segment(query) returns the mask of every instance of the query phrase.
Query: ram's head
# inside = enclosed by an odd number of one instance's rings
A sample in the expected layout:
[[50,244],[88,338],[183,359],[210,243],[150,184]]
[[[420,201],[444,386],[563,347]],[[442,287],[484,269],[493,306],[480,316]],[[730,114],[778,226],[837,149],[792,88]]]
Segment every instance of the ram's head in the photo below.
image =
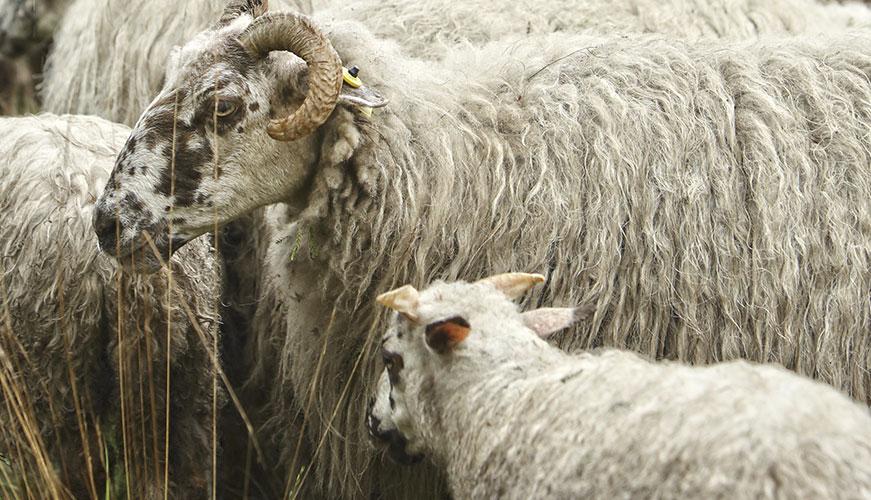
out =
[[[231,1],[218,22],[175,51],[169,56],[164,87],[141,116],[116,161],[116,165],[95,210],[94,224],[102,250],[130,264],[129,257],[153,243],[163,259],[188,241],[255,208],[286,199],[305,188],[320,151],[320,128],[338,105],[377,107],[387,102],[364,86],[355,87],[344,84],[342,62],[328,39],[306,16],[285,12],[266,12],[265,0]],[[156,271],[160,258],[146,250],[145,259],[131,264],[136,270]]]

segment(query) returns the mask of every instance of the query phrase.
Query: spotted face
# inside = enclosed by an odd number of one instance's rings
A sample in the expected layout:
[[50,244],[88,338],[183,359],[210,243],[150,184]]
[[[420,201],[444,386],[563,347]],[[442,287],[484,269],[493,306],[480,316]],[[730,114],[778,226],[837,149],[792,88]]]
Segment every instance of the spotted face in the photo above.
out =
[[[407,403],[406,392],[414,386],[418,375],[416,363],[420,360],[420,355],[425,353],[416,352],[416,348],[421,348],[412,341],[414,323],[408,319],[398,315],[393,324],[382,340],[381,358],[385,368],[380,377],[375,395],[370,400],[366,423],[370,434],[376,443],[385,448],[390,458],[401,464],[410,465],[423,459],[425,446],[423,438],[417,430],[419,425]],[[406,370],[405,361],[407,356],[412,364]],[[411,381],[406,379],[410,373]]]
[[[442,284],[433,291],[427,290],[422,293],[423,306],[419,305],[417,293],[408,287],[402,289],[412,294],[407,302],[408,309],[397,313],[382,341],[381,359],[385,368],[380,378],[375,395],[371,398],[367,415],[367,426],[374,441],[385,448],[389,456],[400,464],[414,464],[422,458],[426,449],[426,438],[422,430],[428,418],[421,406],[433,407],[425,402],[433,398],[433,379],[448,373],[453,351],[469,334],[471,326],[464,316],[469,312],[454,300],[453,291],[464,288]],[[448,286],[445,294],[438,290],[443,286]]]
[[[320,137],[318,129],[341,99],[341,63],[333,48],[306,17],[293,14],[274,12],[264,14],[265,4],[257,0],[231,1],[219,22],[170,54],[164,88],[143,113],[118,157],[105,191],[96,204],[94,223],[101,249],[140,271],[155,271],[160,263],[188,241],[255,208],[294,197],[310,181],[318,154]],[[135,263],[126,259],[139,249],[150,248],[150,239],[161,258],[148,251]],[[311,36],[300,43],[297,31]],[[318,47],[297,47],[305,42]],[[325,97],[325,85],[331,94]]]

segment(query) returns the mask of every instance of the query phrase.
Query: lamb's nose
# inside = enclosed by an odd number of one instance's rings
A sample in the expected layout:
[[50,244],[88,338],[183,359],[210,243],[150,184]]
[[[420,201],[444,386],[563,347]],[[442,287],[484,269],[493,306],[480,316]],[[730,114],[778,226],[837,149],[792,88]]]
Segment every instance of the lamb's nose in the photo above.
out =
[[104,252],[114,256],[117,252],[116,246],[118,229],[117,224],[117,218],[115,212],[111,210],[107,210],[103,204],[98,204],[95,208],[93,219],[94,230],[97,236],[100,249]]

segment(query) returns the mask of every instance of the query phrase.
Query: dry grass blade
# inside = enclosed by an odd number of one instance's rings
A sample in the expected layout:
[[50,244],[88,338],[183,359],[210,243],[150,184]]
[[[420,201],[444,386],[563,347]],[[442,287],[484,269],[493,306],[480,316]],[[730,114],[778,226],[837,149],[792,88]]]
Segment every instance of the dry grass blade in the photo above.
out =
[[[373,344],[376,330],[376,326],[374,321],[366,337],[364,346],[357,357],[341,393],[323,433],[312,455],[312,464],[317,459],[320,450],[332,428],[332,424],[346,396],[352,381],[356,375],[361,361],[368,353]],[[295,499],[301,490],[303,485],[309,474],[311,467],[308,467],[302,477],[297,483],[294,495],[291,500]],[[332,316],[331,318],[330,326],[332,326]],[[336,313],[334,308],[333,314]],[[316,374],[315,380],[318,379]]]
[[[210,346],[204,332],[199,326],[194,315],[180,290],[171,284],[171,290],[175,292],[186,315],[190,321],[202,344],[210,353],[217,373],[224,385],[233,403],[235,408],[239,413],[246,427],[250,439],[251,439],[259,460],[265,462],[264,455],[255,434],[253,426],[238,397],[223,369],[218,363],[216,351],[210,351]],[[151,237],[147,232],[143,232],[144,237],[151,250],[162,266],[167,265],[163,257],[156,247]]]

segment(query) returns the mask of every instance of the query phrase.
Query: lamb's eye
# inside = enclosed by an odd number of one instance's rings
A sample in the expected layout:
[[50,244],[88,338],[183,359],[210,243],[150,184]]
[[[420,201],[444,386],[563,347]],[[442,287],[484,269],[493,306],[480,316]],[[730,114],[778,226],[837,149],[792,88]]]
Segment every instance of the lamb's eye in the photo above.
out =
[[400,354],[392,352],[386,350],[382,350],[381,354],[383,362],[391,377],[395,376],[403,367],[404,364],[402,356]]
[[382,360],[384,364],[388,371],[392,371],[394,367],[394,359],[389,351],[382,350],[381,354]]
[[222,117],[227,116],[231,114],[236,111],[237,107],[237,103],[232,101],[219,100],[216,106],[216,112],[217,116]]

